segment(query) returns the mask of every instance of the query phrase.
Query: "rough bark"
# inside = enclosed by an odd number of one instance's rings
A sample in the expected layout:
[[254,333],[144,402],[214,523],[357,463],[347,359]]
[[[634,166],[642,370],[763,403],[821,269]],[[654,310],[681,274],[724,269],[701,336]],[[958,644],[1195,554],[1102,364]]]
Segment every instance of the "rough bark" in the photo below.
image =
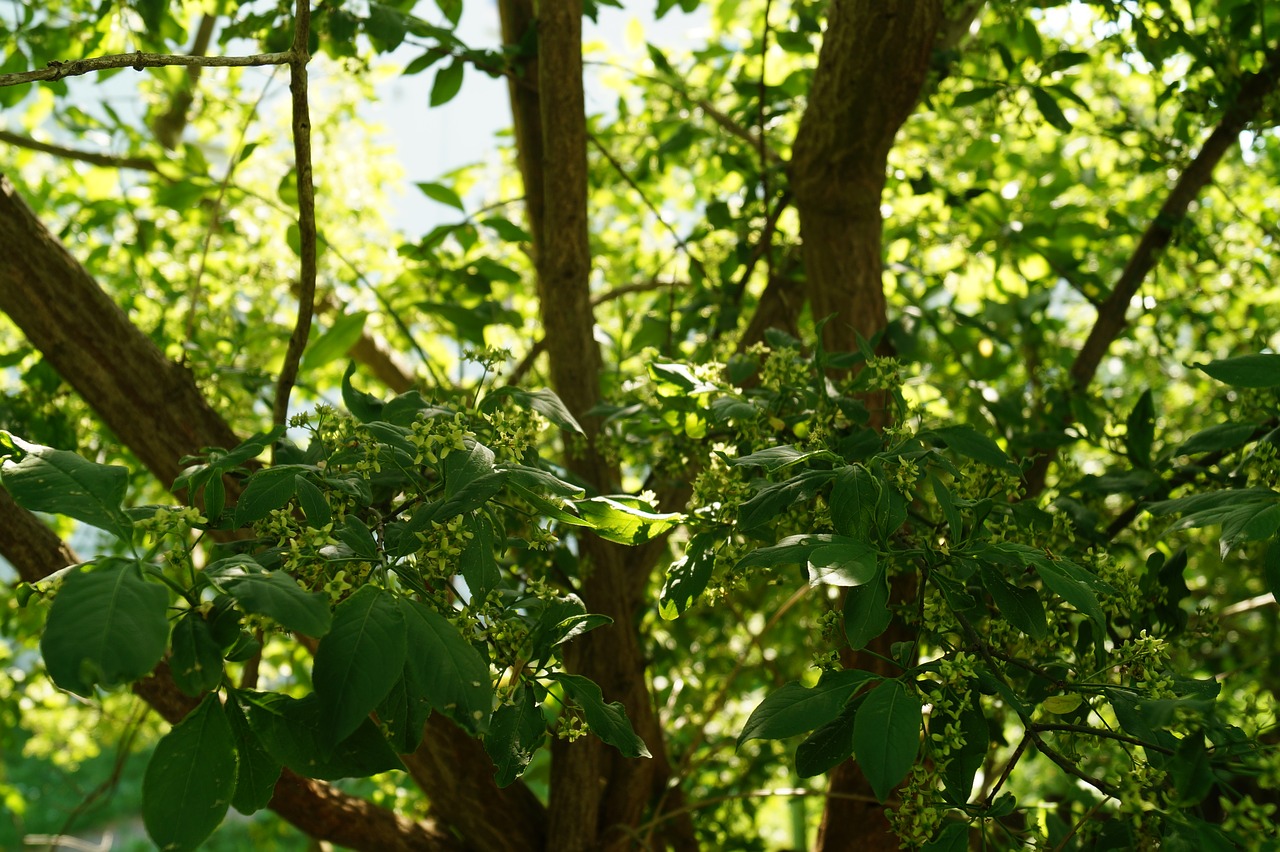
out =
[[[0,252],[0,306],[141,461],[166,485],[179,473],[178,459],[209,446],[233,447],[240,439],[207,404],[188,372],[166,360],[152,342],[142,335],[65,248],[43,227],[6,178],[0,175],[0,245],[21,246],[23,250]],[[283,777],[271,806],[311,836],[363,849],[458,849],[453,834],[428,823],[411,823],[363,800],[340,793],[328,785],[291,775]],[[0,552],[16,566],[24,580],[35,581],[73,562],[76,556],[36,517],[12,503],[10,495],[0,489]],[[427,753],[439,747],[445,756],[431,762],[442,774],[437,788],[466,787],[468,777],[488,760],[479,742],[465,737],[433,737],[423,746]],[[135,690],[173,722],[191,701],[160,674],[137,683]],[[465,819],[507,825],[509,800],[502,796],[469,800]],[[441,810],[440,820],[450,825],[463,814]]]
[[[427,796],[435,812],[450,815],[449,823],[466,839],[467,848],[476,852],[532,852],[546,848],[547,810],[524,784],[513,784],[503,789],[496,786],[494,766],[482,749],[477,755],[474,740],[455,724],[439,714],[432,714],[427,723],[424,742],[413,754],[401,756],[407,769]],[[490,808],[476,808],[475,802],[490,802]],[[493,820],[495,810],[503,815],[501,820]]]
[[46,359],[163,484],[169,485],[181,471],[178,459],[208,446],[233,447],[238,441],[235,434],[198,393],[189,372],[168,360],[135,326],[52,234],[45,229],[5,176],[0,175],[0,246],[19,247],[0,252],[0,306]]
[[939,27],[943,20],[941,0],[884,3],[880,0],[834,0],[808,102],[793,148],[789,179],[799,214],[810,306],[815,320],[834,315],[823,331],[827,349],[855,350],[855,332],[869,338],[884,328],[887,319],[882,281],[880,206],[888,154],[898,130],[917,103]]
[[[869,339],[884,329],[887,319],[882,277],[882,223],[880,207],[889,153],[898,130],[917,104],[944,18],[941,0],[886,3],[876,0],[833,0],[808,102],[793,148],[789,177],[799,215],[808,300],[814,320],[832,317],[822,332],[827,350],[854,350],[858,334]],[[898,843],[857,764],[846,762],[833,770],[816,847],[824,852],[896,850]],[[892,643],[910,638],[908,626],[896,620],[871,650],[887,655]],[[875,671],[879,661],[866,655],[847,654],[844,664]],[[872,410],[872,426],[884,425],[888,412]]]
[[[504,38],[512,45],[525,41],[530,25],[537,28],[537,56],[525,58],[525,68],[537,72],[511,84],[512,106],[537,270],[540,311],[552,385],[587,433],[585,440],[567,437],[568,466],[582,480],[605,494],[616,487],[617,474],[595,449],[596,423],[583,415],[599,402],[600,353],[593,334],[594,323],[589,284],[591,262],[587,215],[587,138],[582,77],[580,0],[539,3],[535,23],[528,0],[501,0]],[[622,701],[635,728],[656,756],[656,760],[630,760],[590,736],[572,744],[553,740],[548,848],[567,851],[630,846],[630,834],[666,774],[661,735],[646,686],[643,655],[637,629],[637,611],[648,570],[635,564],[620,547],[588,535],[582,537],[583,580],[580,592],[589,610],[610,616],[615,622],[566,646],[566,666],[598,682],[607,701]]]

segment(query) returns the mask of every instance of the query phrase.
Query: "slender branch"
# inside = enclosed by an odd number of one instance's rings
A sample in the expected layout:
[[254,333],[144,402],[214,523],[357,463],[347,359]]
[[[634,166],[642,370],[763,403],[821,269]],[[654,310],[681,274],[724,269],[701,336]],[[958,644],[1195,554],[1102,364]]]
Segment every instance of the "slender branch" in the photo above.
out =
[[142,68],[175,66],[222,67],[254,67],[289,64],[293,58],[293,51],[237,56],[196,56],[146,53],[140,51],[130,54],[115,54],[63,62],[54,60],[49,62],[46,68],[33,71],[0,75],[0,88],[44,81],[58,81],[68,77],[85,75],[104,70],[130,67],[141,72]]
[[[1127,312],[1134,295],[1160,258],[1189,207],[1212,178],[1213,171],[1226,153],[1238,143],[1240,134],[1253,119],[1280,82],[1280,48],[1271,48],[1261,70],[1244,78],[1238,94],[1196,156],[1179,177],[1156,216],[1145,231],[1109,296],[1100,307],[1093,327],[1070,368],[1072,387],[1077,394],[1089,386],[1106,352],[1128,324]],[[1036,459],[1026,476],[1026,495],[1033,498],[1044,490],[1048,468],[1056,456],[1057,448],[1049,448]]]
[[88,163],[99,167],[129,169],[161,174],[158,162],[147,157],[114,155],[72,148],[39,141],[23,135],[0,129],[0,141],[18,147],[52,155],[58,157]]
[[621,164],[594,134],[588,134],[588,140],[604,157],[610,165],[630,188],[638,194],[645,207],[654,215],[658,222],[676,241],[678,247],[688,256],[692,262],[698,262],[693,256],[687,241],[668,223],[657,207]]
[[287,419],[290,394],[296,381],[299,364],[306,346],[312,320],[317,273],[316,264],[317,233],[315,220],[313,172],[311,158],[311,127],[309,115],[307,65],[309,60],[308,43],[310,31],[310,0],[296,0],[296,22],[293,45],[289,55],[291,75],[290,86],[292,97],[292,124],[299,209],[300,290],[297,320],[289,342],[276,390],[273,423],[283,425]]
[[1062,723],[1038,723],[1032,726],[1037,731],[1074,733],[1118,741],[1163,754],[1170,755],[1174,754],[1174,750],[1127,735],[1103,729],[1081,725]]

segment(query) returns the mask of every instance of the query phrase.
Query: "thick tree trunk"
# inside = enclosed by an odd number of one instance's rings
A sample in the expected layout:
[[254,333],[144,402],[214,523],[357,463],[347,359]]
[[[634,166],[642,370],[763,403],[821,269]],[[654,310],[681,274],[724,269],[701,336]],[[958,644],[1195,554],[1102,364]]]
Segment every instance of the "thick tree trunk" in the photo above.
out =
[[[137,330],[85,270],[41,224],[4,176],[0,176],[0,245],[22,247],[0,253],[0,307],[114,431],[119,439],[167,486],[178,475],[181,456],[199,453],[206,446],[235,446],[240,439],[205,402],[189,373],[165,359],[155,345]],[[285,772],[270,806],[311,836],[360,849],[460,849],[455,834],[432,821],[411,822],[359,798],[348,796],[325,784]],[[34,516],[12,503],[11,497],[0,488],[0,553],[13,563],[24,580],[32,583],[75,561],[75,555]],[[540,820],[527,807],[533,796],[519,784],[497,793],[493,789],[439,813],[440,820],[461,833],[473,822],[502,827],[516,839],[502,849],[539,849]],[[411,760],[421,760],[440,776],[422,780],[436,791],[476,788],[472,775],[490,765],[482,746],[455,727],[430,726],[432,734]],[[135,685],[135,690],[171,722],[180,719],[192,705],[162,669]],[[513,812],[523,814],[521,823],[510,822]],[[477,843],[475,849],[496,848]]]
[[[880,208],[889,152],[898,131],[917,103],[944,17],[941,0],[906,3],[877,0],[833,0],[813,84],[793,149],[789,176],[800,220],[809,304],[815,321],[831,317],[822,333],[827,350],[854,350],[858,334],[869,339],[883,330],[887,322],[882,276],[882,222]],[[834,769],[816,847],[824,852],[897,850],[898,842],[856,763],[847,762]],[[911,637],[908,626],[896,620],[872,649],[887,657],[890,645]],[[847,653],[844,664],[873,671],[881,664],[872,656]],[[889,412],[878,410],[872,400],[872,425],[885,426]]]

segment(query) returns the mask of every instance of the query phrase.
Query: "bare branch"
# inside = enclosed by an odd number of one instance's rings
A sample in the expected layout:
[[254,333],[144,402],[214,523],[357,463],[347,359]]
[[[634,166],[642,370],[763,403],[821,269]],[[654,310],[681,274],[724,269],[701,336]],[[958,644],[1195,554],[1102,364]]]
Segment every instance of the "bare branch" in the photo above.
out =
[[57,81],[68,77],[85,75],[104,70],[130,67],[140,71],[144,68],[176,66],[221,67],[255,67],[290,64],[293,56],[292,52],[280,52],[242,56],[194,56],[146,53],[140,51],[130,54],[116,54],[63,62],[51,61],[46,68],[34,71],[0,75],[0,88],[44,81]]
[[297,0],[296,26],[290,57],[294,149],[299,211],[300,290],[297,320],[290,340],[276,390],[273,422],[281,426],[287,419],[290,394],[297,377],[298,367],[305,349],[312,320],[317,273],[316,266],[317,233],[315,220],[313,172],[311,157],[311,128],[309,115],[307,65],[309,60],[308,43],[310,28],[310,0]]
[[39,141],[20,134],[0,130],[0,141],[18,147],[107,168],[131,169],[160,174],[159,164],[154,160],[146,157],[112,155],[99,152],[86,151]]

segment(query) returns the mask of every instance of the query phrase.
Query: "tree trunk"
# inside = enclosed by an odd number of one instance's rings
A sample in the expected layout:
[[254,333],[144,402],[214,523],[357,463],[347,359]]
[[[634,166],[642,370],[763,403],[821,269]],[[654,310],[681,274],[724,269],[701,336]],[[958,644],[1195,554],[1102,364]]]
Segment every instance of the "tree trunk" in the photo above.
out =
[[[0,307],[111,428],[122,442],[167,486],[180,472],[179,459],[210,446],[232,447],[241,440],[204,400],[189,373],[168,360],[134,325],[35,216],[4,176],[0,174],[0,245],[23,247],[0,253]],[[454,834],[431,820],[411,822],[386,809],[285,770],[270,806],[310,836],[361,849],[460,849]],[[0,553],[13,563],[24,580],[32,583],[72,563],[76,555],[33,515],[12,503],[12,498],[0,488]],[[436,790],[468,787],[471,774],[490,763],[480,743],[455,729],[430,737],[418,751],[441,776],[433,780]],[[517,827],[507,820],[533,797],[519,783],[501,792],[467,800],[467,807],[439,811],[440,820],[462,832],[472,819],[513,833],[539,830],[537,818]],[[153,675],[135,685],[135,691],[171,722],[180,720],[194,703],[173,684],[163,666]],[[514,848],[538,848],[531,840]]]
[[[789,175],[799,215],[809,304],[815,322],[831,316],[822,333],[827,350],[855,350],[858,336],[870,339],[884,329],[887,319],[882,277],[882,223],[880,207],[889,153],[898,130],[917,104],[944,17],[940,0],[907,3],[878,0],[833,0],[811,91],[793,149]],[[896,850],[899,845],[857,764],[846,761],[833,771],[816,847],[824,852]],[[871,649],[886,656],[892,643],[912,638],[909,626],[896,620]],[[875,671],[882,665],[874,656],[846,653],[844,665]],[[872,426],[885,426],[890,415],[872,400]]]

